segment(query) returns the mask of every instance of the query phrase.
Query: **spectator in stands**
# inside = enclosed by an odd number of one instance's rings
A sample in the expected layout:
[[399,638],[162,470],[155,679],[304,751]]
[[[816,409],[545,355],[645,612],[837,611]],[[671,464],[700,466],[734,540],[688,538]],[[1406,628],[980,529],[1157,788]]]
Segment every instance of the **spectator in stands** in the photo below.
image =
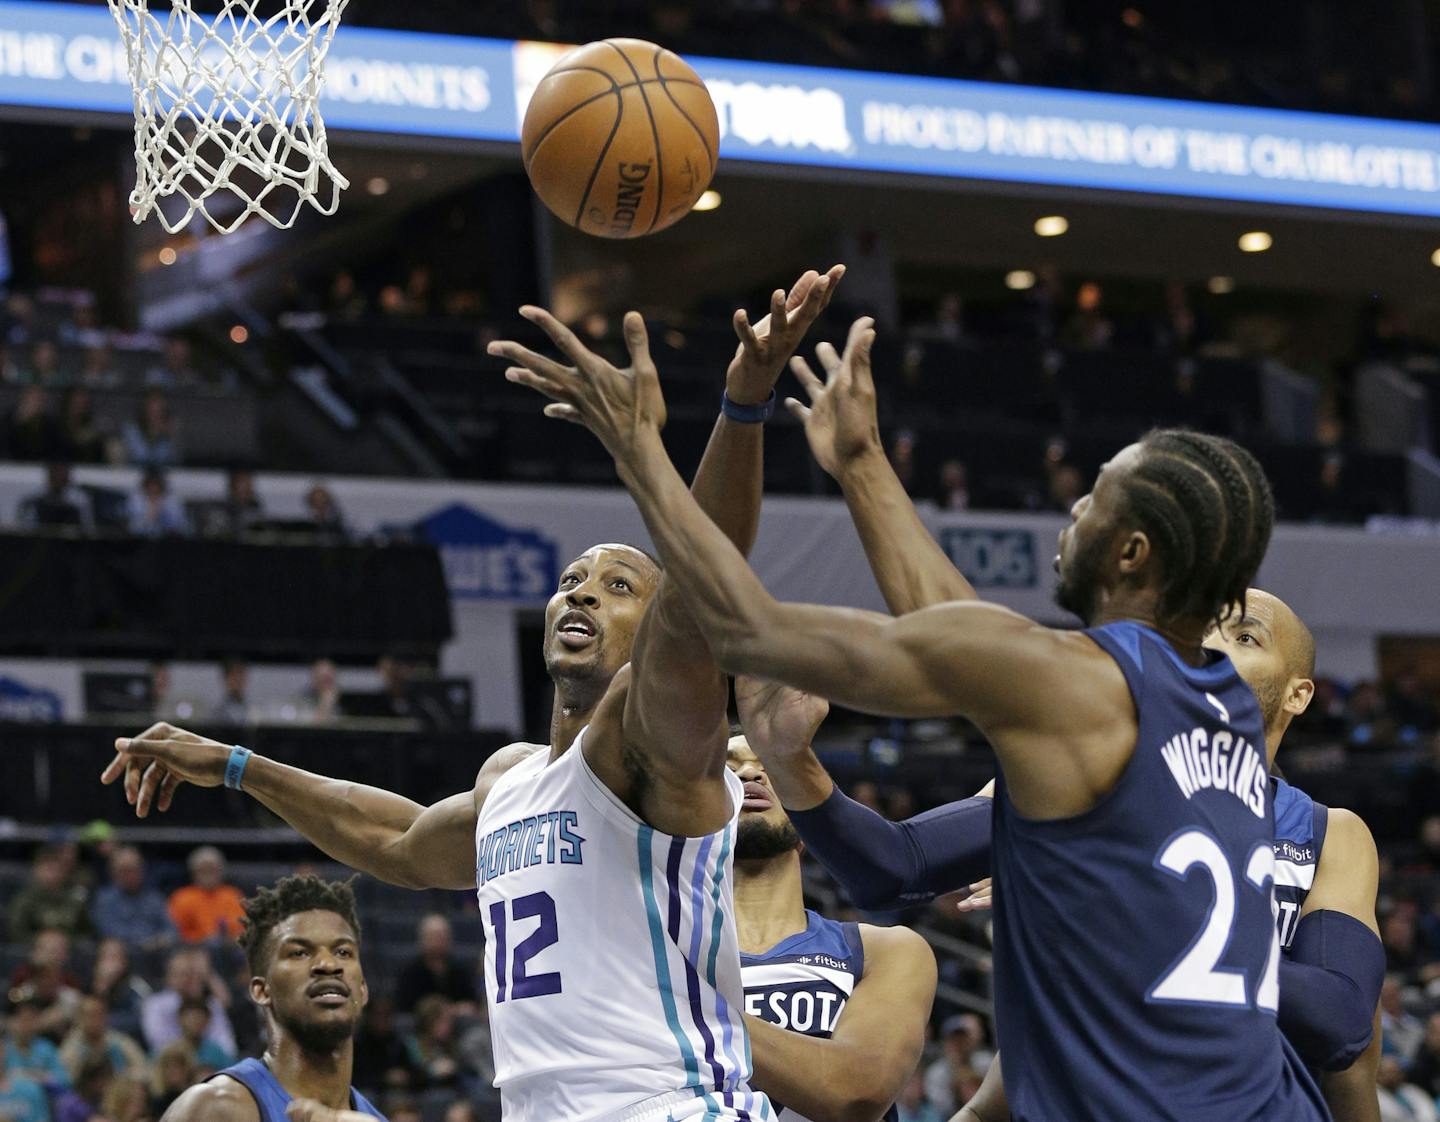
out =
[[41,1033],[41,1008],[34,998],[22,993],[18,999],[13,1000],[5,1042],[8,1070],[51,1088],[67,1088],[70,1084],[70,1076],[60,1059],[56,1045]]
[[966,467],[960,460],[946,460],[941,469],[940,478],[939,501],[943,510],[962,511],[970,509],[971,497],[968,488],[968,475]]
[[182,507],[169,493],[168,483],[163,472],[157,468],[151,467],[145,469],[141,479],[139,491],[129,498],[128,523],[130,531],[138,536],[157,537],[187,534],[189,527]]
[[154,1060],[150,1083],[150,1105],[152,1116],[159,1119],[176,1099],[199,1080],[199,1067],[193,1052],[186,1042],[178,1040],[167,1045],[159,1051]]
[[166,469],[177,466],[181,461],[178,423],[172,412],[166,395],[160,389],[152,389],[146,392],[134,421],[127,423],[122,432],[122,444],[125,462],[134,467]]
[[22,996],[33,1003],[38,1011],[40,1032],[55,1041],[62,1039],[76,1015],[80,1001],[80,982],[68,969],[70,950],[69,938],[59,930],[45,930],[36,935],[26,962],[18,965],[10,977],[10,993],[17,998]]
[[407,277],[404,291],[408,315],[426,317],[434,314],[436,303],[433,272],[429,266],[417,265],[410,268]]
[[941,296],[937,304],[933,320],[929,323],[921,325],[912,330],[911,335],[920,340],[934,340],[955,344],[963,343],[965,337],[963,300],[957,292],[948,292]]
[[1157,350],[1187,354],[1193,352],[1203,341],[1200,321],[1191,303],[1187,289],[1183,282],[1173,279],[1167,282],[1165,290],[1165,310],[1156,326],[1154,343]]
[[107,439],[94,418],[92,399],[89,390],[81,386],[73,386],[65,392],[62,399],[59,423],[64,457],[71,462],[95,464],[104,462],[106,458]]
[[357,1087],[374,1101],[378,1101],[381,1092],[407,1089],[410,1083],[409,1059],[404,1040],[396,1030],[394,1023],[395,1003],[390,997],[372,997],[365,1010],[355,1038],[354,1053],[354,1080]]
[[937,1107],[926,1099],[924,1091],[924,1081],[921,1073],[917,1071],[909,1079],[895,1105],[898,1122],[947,1122]]
[[140,1080],[126,1076],[114,1078],[102,1101],[102,1111],[105,1122],[150,1122],[150,1103],[146,1084]]
[[1406,1081],[1403,1069],[1393,1056],[1382,1056],[1377,1073],[1378,1090],[1381,1122],[1437,1122],[1436,1102],[1422,1089]]
[[145,385],[173,389],[186,389],[198,386],[203,380],[193,365],[189,342],[179,337],[170,337],[165,344],[162,363],[151,367],[145,374]]
[[424,998],[437,995],[466,1011],[473,1010],[477,1002],[474,966],[468,967],[453,955],[453,933],[450,923],[443,915],[431,914],[420,920],[417,936],[418,954],[403,967],[397,980],[395,994],[397,1007],[404,1013],[414,1013]]
[[396,1098],[386,1102],[385,1111],[390,1122],[423,1122],[423,1114],[417,1103],[407,1098]]
[[53,1122],[93,1122],[99,1116],[101,1103],[116,1073],[111,1063],[104,1055],[95,1057],[82,1066],[74,1075],[74,1086],[60,1095],[54,1102]]
[[1430,1014],[1425,1024],[1424,1036],[1417,1054],[1408,1068],[1409,1081],[1418,1086],[1433,1098],[1440,1096],[1440,1011]]
[[1362,515],[1345,483],[1345,457],[1340,451],[1330,451],[1322,460],[1316,485],[1311,494],[1312,507],[1311,520],[1316,522],[1342,524],[1359,521]]
[[1384,1052],[1398,1057],[1403,1065],[1408,1066],[1417,1054],[1425,1035],[1425,1025],[1405,1007],[1403,978],[1391,973],[1383,982],[1380,996],[1382,1043]]
[[93,924],[102,937],[122,939],[129,947],[148,949],[168,945],[176,939],[176,931],[163,896],[145,883],[145,864],[139,850],[132,846],[122,846],[112,853],[109,864],[110,883],[96,893],[92,911]]
[[367,310],[367,300],[357,287],[354,274],[348,270],[342,269],[337,272],[332,279],[327,298],[327,310],[331,316],[341,320],[353,321],[363,317]]
[[201,846],[189,855],[187,863],[193,882],[176,890],[169,899],[169,912],[182,940],[187,943],[200,943],[215,939],[235,939],[239,934],[244,913],[242,893],[235,886],[225,883],[225,859],[220,850],[212,846]]
[[43,930],[56,930],[72,936],[89,934],[90,928],[84,889],[66,884],[66,868],[57,846],[45,846],[37,852],[32,868],[32,880],[11,901],[9,907],[9,938],[12,943],[29,943]]
[[246,531],[250,526],[264,518],[264,507],[255,490],[253,471],[242,468],[234,468],[227,473],[226,512],[229,533],[238,535]]
[[448,1107],[443,1117],[443,1122],[481,1122],[474,1106],[468,1101],[461,1100],[453,1103]]
[[72,483],[71,468],[67,463],[55,461],[46,465],[46,485],[43,491],[31,495],[21,501],[18,513],[18,524],[26,529],[71,527],[88,533],[94,529],[92,504],[88,495]]
[[414,1032],[407,1037],[406,1046],[417,1090],[460,1089],[465,1075],[458,1052],[455,1030],[455,1015],[446,999],[437,994],[421,999],[415,1010]]
[[296,714],[299,719],[312,724],[325,724],[341,716],[337,668],[334,662],[327,658],[319,658],[312,664],[309,684],[295,702]]
[[914,494],[917,481],[917,440],[915,434],[907,430],[902,430],[896,436],[891,448],[890,455],[891,464],[898,478],[909,494]]
[[48,392],[42,386],[30,385],[22,389],[5,425],[3,447],[5,458],[12,461],[39,462],[50,460],[62,454],[63,444],[58,424],[51,412]]
[[181,1003],[179,1015],[183,1043],[189,1048],[198,1067],[206,1070],[202,1078],[236,1063],[237,1056],[208,1034],[211,1016],[207,1002],[202,998],[187,998]]
[[144,1003],[153,994],[150,986],[142,979],[132,975],[128,951],[122,940],[106,938],[99,943],[94,971],[89,992],[105,1002],[111,1026],[133,1038],[138,1038],[142,1032],[142,1011]]
[[21,375],[35,384],[49,388],[58,388],[65,380],[61,368],[58,349],[53,341],[47,339],[36,341],[32,347],[29,358],[28,369]]
[[167,967],[165,988],[145,1000],[142,1010],[142,1019],[145,1041],[152,1054],[175,1042],[183,1042],[179,1014],[185,1000],[204,1000],[210,1011],[210,1021],[205,1034],[233,1055],[236,1051],[234,1034],[226,1010],[228,995],[212,970],[207,952],[201,947],[184,947],[172,952]]
[[1061,338],[1063,345],[1073,350],[1091,350],[1108,348],[1113,336],[1113,324],[1103,311],[1103,291],[1100,285],[1092,280],[1081,284],[1077,291],[1074,310],[1063,328]]
[[110,1027],[105,999],[91,994],[82,999],[76,1025],[66,1037],[59,1050],[59,1057],[77,1086],[83,1083],[81,1072],[85,1065],[98,1059],[107,1061],[114,1073],[143,1077],[147,1068],[146,1056],[139,1044],[128,1035]]
[[963,1097],[959,1084],[972,1075],[975,1058],[988,1061],[988,1056],[975,1057],[984,1037],[983,1025],[975,1014],[956,1014],[946,1018],[941,1027],[942,1054],[926,1068],[923,1076],[925,1096],[948,1119],[970,1096]]
[[115,365],[113,348],[107,343],[102,342],[86,347],[83,353],[79,381],[81,385],[90,388],[114,389],[123,382],[123,377]]
[[879,814],[884,814],[885,810],[881,801],[879,787],[874,783],[867,780],[856,781],[851,789],[850,797],[855,801]]
[[41,1085],[19,1072],[10,1070],[7,1064],[7,1049],[0,1046],[0,1117],[10,1122],[50,1122],[48,1101]]
[[343,540],[349,536],[342,513],[332,493],[323,484],[315,483],[307,493],[305,501],[308,517],[323,536]]
[[1049,472],[1048,497],[1047,509],[1068,513],[1085,492],[1083,478],[1078,468],[1068,463],[1060,463]]
[[209,719],[218,723],[241,725],[250,723],[251,711],[247,697],[248,683],[248,663],[235,657],[222,661],[220,668],[222,680],[222,698],[211,711]]

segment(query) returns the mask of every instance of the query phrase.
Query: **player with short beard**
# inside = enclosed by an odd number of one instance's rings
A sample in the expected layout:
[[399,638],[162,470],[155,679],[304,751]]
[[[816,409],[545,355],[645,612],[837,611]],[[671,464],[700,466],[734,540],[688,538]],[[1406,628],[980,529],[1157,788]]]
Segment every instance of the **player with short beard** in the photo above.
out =
[[250,997],[264,1014],[269,1044],[262,1059],[246,1059],[183,1093],[166,1112],[160,1122],[285,1122],[303,1118],[315,1122],[356,1122],[384,1117],[352,1087],[353,1037],[369,995],[360,959],[360,932],[354,897],[348,884],[327,882],[312,876],[290,876],[259,892],[245,904],[245,926],[239,940],[251,972]]

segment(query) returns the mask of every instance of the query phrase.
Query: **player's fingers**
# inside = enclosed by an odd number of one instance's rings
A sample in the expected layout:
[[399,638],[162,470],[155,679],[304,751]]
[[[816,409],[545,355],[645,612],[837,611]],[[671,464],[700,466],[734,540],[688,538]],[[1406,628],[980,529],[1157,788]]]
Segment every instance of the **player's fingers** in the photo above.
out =
[[771,320],[771,330],[772,334],[784,328],[788,323],[787,295],[783,289],[776,289],[771,295],[769,315]]
[[817,276],[808,291],[806,298],[795,318],[807,326],[815,320],[823,309],[827,301],[827,294],[831,285],[831,279],[827,276]]
[[520,315],[540,327],[561,351],[577,366],[596,356],[584,345],[574,333],[545,309],[530,304],[519,308]]
[[157,790],[168,773],[164,765],[157,761],[151,763],[146,768],[140,784],[136,805],[137,816],[142,818],[147,817],[154,801]]
[[103,770],[100,779],[103,786],[112,784],[123,775],[127,756],[117,748],[116,754]]
[[167,774],[161,785],[156,802],[157,809],[161,812],[166,812],[170,809],[175,795],[183,780],[172,772]]
[[794,397],[785,399],[784,405],[788,412],[802,423],[807,423],[813,411]]
[[128,804],[134,806],[137,800],[140,786],[146,761],[142,758],[127,755],[125,765],[124,788]]
[[827,372],[827,382],[832,379],[839,372],[843,361],[841,356],[836,351],[833,345],[826,341],[818,344],[816,348],[817,358]]
[[653,365],[649,350],[648,333],[644,319],[638,311],[632,311],[625,314],[623,321],[623,328],[626,345],[634,367]]
[[786,301],[787,312],[792,312],[806,304],[814,293],[814,285],[821,279],[818,273],[813,270],[807,270],[797,281],[790,291]]
[[732,323],[737,336],[747,352],[754,352],[761,346],[755,331],[750,323],[748,315],[744,309],[739,309],[735,312]]
[[508,381],[531,388],[550,398],[557,400],[567,400],[572,394],[572,389],[523,367],[511,367],[506,370],[505,376]]
[[545,416],[552,419],[559,419],[583,425],[583,417],[576,407],[567,403],[552,403],[545,406],[543,411]]
[[806,360],[802,357],[797,355],[792,357],[790,361],[791,370],[806,392],[812,402],[824,391],[824,384],[811,368]]
[[504,358],[513,364],[523,366],[545,376],[553,378],[564,378],[573,374],[573,368],[567,367],[516,342],[506,340],[494,341],[487,345],[487,353],[493,357]]
[[822,297],[821,310],[828,306],[841,280],[847,271],[844,264],[836,264],[827,271],[825,278],[828,282]]
[[873,341],[873,331],[874,321],[872,317],[862,316],[852,324],[847,337],[845,353],[847,359],[855,354],[867,332],[871,333],[869,342],[865,343],[865,354],[868,359],[869,349],[869,343]]

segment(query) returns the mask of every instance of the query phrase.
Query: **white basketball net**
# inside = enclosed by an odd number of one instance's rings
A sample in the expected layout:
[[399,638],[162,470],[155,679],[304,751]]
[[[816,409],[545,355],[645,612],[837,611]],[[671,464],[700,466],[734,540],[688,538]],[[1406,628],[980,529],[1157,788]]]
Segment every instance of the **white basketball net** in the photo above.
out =
[[[108,0],[126,48],[135,103],[137,184],[130,198],[137,224],[154,212],[170,233],[185,227],[197,210],[220,233],[230,233],[255,214],[279,228],[290,228],[307,202],[322,214],[332,215],[348,182],[329,160],[324,124],[318,106],[325,56],[347,0],[219,0],[219,15],[195,13],[191,0],[171,0],[171,7],[152,13],[150,0]],[[268,18],[256,10],[278,6]]]

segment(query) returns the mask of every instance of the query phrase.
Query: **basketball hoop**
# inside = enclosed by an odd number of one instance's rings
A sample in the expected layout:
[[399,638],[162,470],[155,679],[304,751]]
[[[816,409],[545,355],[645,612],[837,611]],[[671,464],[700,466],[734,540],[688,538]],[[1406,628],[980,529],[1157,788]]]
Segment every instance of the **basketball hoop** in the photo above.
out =
[[[171,0],[167,11],[151,12],[151,0],[108,0],[126,49],[135,105],[137,182],[130,201],[137,224],[154,213],[172,234],[186,226],[197,211],[221,234],[231,233],[254,214],[280,229],[291,227],[307,203],[322,214],[332,215],[348,182],[329,160],[324,123],[318,106],[325,57],[347,0],[216,0],[220,11],[214,17],[194,12],[191,0]],[[279,8],[267,17],[256,10]]]

